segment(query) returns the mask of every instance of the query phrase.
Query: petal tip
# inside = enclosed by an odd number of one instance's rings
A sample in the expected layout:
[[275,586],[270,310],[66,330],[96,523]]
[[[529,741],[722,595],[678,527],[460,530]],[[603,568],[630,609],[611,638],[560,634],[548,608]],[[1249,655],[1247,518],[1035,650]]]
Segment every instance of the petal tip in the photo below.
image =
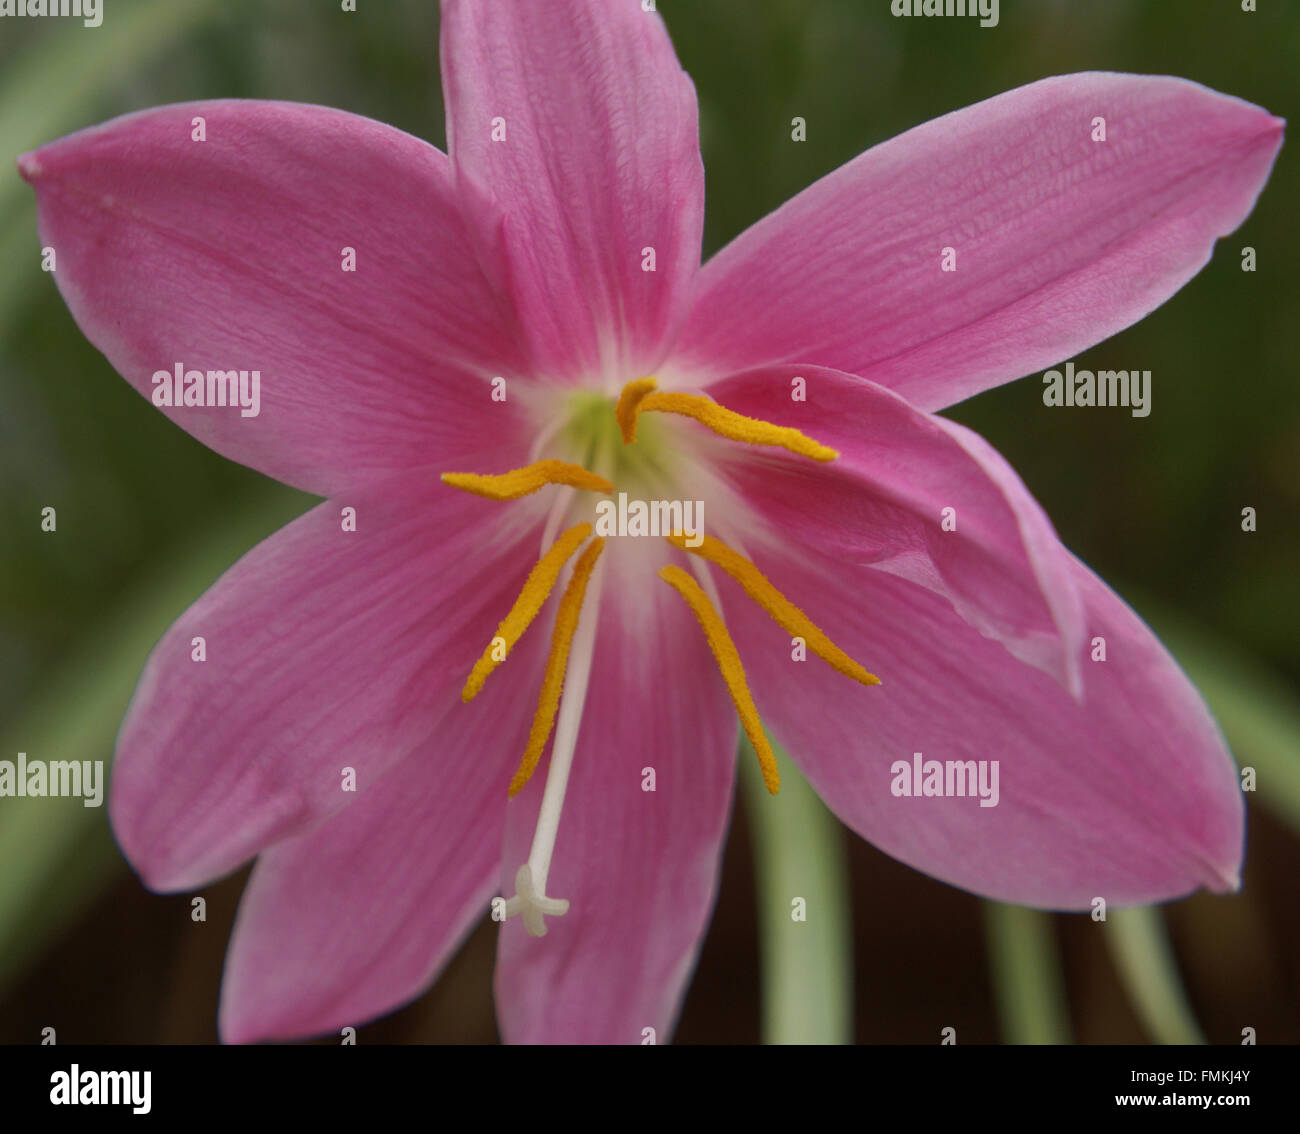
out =
[[110,788],[109,809],[109,824],[120,854],[144,887],[153,894],[166,895],[196,891],[232,871],[226,863],[199,858],[181,847],[138,809],[138,803],[130,798],[130,792]]
[[1210,892],[1218,894],[1229,894],[1238,892],[1241,888],[1241,882],[1240,863],[1227,866],[1217,865],[1212,868],[1212,873],[1207,885]]
[[1255,132],[1255,138],[1268,144],[1274,154],[1280,149],[1283,143],[1287,123],[1285,119],[1274,115],[1261,109],[1258,120],[1258,126]]
[[129,846],[120,829],[114,825],[114,832],[121,855],[145,889],[156,895],[169,895],[199,888],[210,879],[200,876],[196,877],[193,871],[179,870],[166,854],[152,853],[139,846]]
[[1243,145],[1252,152],[1269,154],[1270,160],[1275,159],[1285,140],[1286,120],[1273,114],[1261,107],[1252,106],[1249,119],[1241,123],[1239,135]]
[[15,159],[21,178],[30,184],[34,183],[45,171],[40,159],[38,151],[31,151],[20,155]]

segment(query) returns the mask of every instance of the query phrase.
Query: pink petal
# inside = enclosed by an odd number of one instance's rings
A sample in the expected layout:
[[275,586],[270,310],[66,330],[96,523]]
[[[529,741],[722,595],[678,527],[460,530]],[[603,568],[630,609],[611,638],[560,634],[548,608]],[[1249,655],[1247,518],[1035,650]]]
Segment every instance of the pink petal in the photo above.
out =
[[[723,405],[744,414],[795,428],[842,453],[834,462],[819,464],[772,449],[743,448],[728,442],[716,446],[721,471],[768,524],[768,538],[747,550],[757,559],[765,542],[780,548],[808,547],[856,569],[867,566],[899,576],[941,594],[965,621],[1019,658],[1049,673],[1078,696],[1086,630],[1069,554],[1060,544],[1049,520],[1012,469],[984,440],[962,426],[912,408],[901,396],[862,379],[812,367],[780,367],[736,376],[711,386],[708,392]],[[792,400],[795,377],[802,379],[806,401]],[[944,530],[943,517],[952,508],[955,530]],[[715,508],[716,524],[725,524],[726,512]]]
[[414,998],[429,985],[471,927],[487,915],[496,888],[509,778],[527,737],[533,707],[518,674],[540,672],[547,642],[536,632],[521,639],[511,660],[517,671],[500,670],[474,702],[452,709],[435,736],[358,796],[357,802],[313,831],[271,848],[260,857],[242,900],[226,964],[220,1015],[222,1039],[235,1043],[303,1037],[357,1026]]
[[[639,0],[552,0],[544,4],[513,0],[491,3],[445,0],[441,35],[443,83],[448,113],[448,142],[465,204],[483,244],[483,259],[500,290],[512,296],[536,364],[545,375],[563,382],[641,376],[662,359],[684,318],[700,256],[704,193],[694,86],[680,68],[659,15],[643,11]],[[648,249],[654,249],[655,271],[643,271]]]
[[[1106,661],[1085,661],[1083,702],[1077,702],[1043,673],[1022,664],[957,618],[939,597],[902,579],[836,562],[818,552],[803,550],[761,564],[770,577],[847,651],[884,679],[878,688],[855,686],[814,658],[794,663],[788,637],[726,580],[727,616],[765,721],[843,822],[890,855],[943,881],[1001,901],[1045,908],[1087,909],[1097,896],[1115,907],[1171,899],[1203,886],[1222,891],[1236,887],[1243,842],[1243,810],[1234,764],[1210,715],[1189,681],[1137,616],[1087,568],[1075,561],[1073,575],[1086,603],[1088,634],[1105,639]],[[970,797],[907,797],[891,794],[896,760],[910,764],[918,751],[926,760],[999,761],[999,802],[987,808]]]
[[[37,192],[41,241],[57,250],[55,280],[83,332],[138,391],[151,397],[157,370],[259,370],[261,412],[247,417],[238,408],[184,406],[163,411],[210,448],[281,480],[323,495],[384,472],[433,464],[443,467],[517,426],[515,401],[493,402],[490,378],[519,374],[523,362],[492,291],[481,274],[460,217],[448,159],[432,146],[390,127],[341,111],[296,104],[227,100],[171,106],[133,114],[61,139],[19,159],[20,170]],[[192,141],[193,118],[206,120],[206,141]],[[356,272],[343,271],[343,249],[355,249]]]
[[[731,797],[738,730],[735,713],[702,634],[687,605],[654,574],[654,566],[672,559],[671,548],[643,556],[642,540],[614,541],[606,545],[607,570],[590,686],[546,893],[571,901],[567,914],[548,919],[546,937],[530,938],[517,917],[506,922],[501,931],[495,989],[498,1019],[504,1039],[513,1043],[643,1043],[643,1028],[655,1028],[657,1043],[669,1038],[712,910]],[[550,754],[522,793],[510,802],[502,867],[503,893],[513,895],[515,872],[528,858]],[[655,792],[641,790],[648,768],[655,771]]]
[[[716,375],[770,363],[804,362],[856,373],[897,390],[922,409],[938,409],[1071,356],[1127,327],[1168,299],[1209,260],[1215,240],[1237,228],[1253,208],[1281,144],[1284,123],[1258,107],[1176,78],[1089,73],[1045,79],[940,118],[869,150],[812,186],[748,230],[706,265],[679,352],[681,367]],[[1092,142],[1093,117],[1105,117],[1108,141]],[[957,271],[940,271],[944,248],[955,249]]]
[[[149,659],[120,732],[110,794],[112,825],[125,854],[151,889],[189,889],[229,871],[273,842],[297,833],[357,798],[343,789],[343,769],[354,768],[360,793],[411,752],[427,750],[447,714],[459,709],[461,685],[535,561],[544,508],[501,505],[466,495],[425,476],[385,482],[322,504],[251,550],[171,627]],[[356,531],[342,531],[340,510],[356,508]],[[194,637],[205,638],[206,661],[191,661]],[[541,675],[520,671],[528,688]]]

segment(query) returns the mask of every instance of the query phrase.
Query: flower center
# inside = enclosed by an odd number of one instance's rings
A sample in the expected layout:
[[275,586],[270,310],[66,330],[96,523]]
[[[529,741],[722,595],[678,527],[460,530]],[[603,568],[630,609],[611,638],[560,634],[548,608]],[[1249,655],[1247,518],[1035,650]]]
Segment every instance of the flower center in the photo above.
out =
[[[737,414],[700,395],[657,391],[653,377],[628,382],[614,405],[607,397],[585,393],[572,397],[563,425],[544,440],[579,458],[580,464],[549,457],[501,474],[443,473],[446,484],[493,500],[514,500],[554,485],[562,493],[547,523],[543,544],[546,550],[531,570],[515,602],[467,678],[461,699],[471,702],[535,619],[576,554],[557,608],[538,704],[523,757],[507,791],[513,798],[532,778],[554,730],[550,762],[530,855],[516,874],[516,894],[506,902],[505,917],[520,915],[530,935],[545,935],[545,917],[567,913],[569,901],[548,897],[545,891],[591,670],[602,575],[600,560],[606,542],[585,522],[559,533],[577,491],[612,494],[616,486],[637,491],[674,484],[674,460],[652,412],[689,417],[722,437],[752,445],[775,446],[822,463],[839,454],[793,429]],[[662,534],[668,544],[685,554],[698,580],[675,564],[664,565],[658,575],[685,599],[700,624],[772,794],[779,789],[779,771],[749,689],[740,657],[719,612],[709,564],[725,572],[784,629],[839,672],[869,687],[880,681],[840,649],[744,557],[717,538],[700,534],[690,540],[680,528]],[[586,621],[580,617],[589,598],[591,611]]]

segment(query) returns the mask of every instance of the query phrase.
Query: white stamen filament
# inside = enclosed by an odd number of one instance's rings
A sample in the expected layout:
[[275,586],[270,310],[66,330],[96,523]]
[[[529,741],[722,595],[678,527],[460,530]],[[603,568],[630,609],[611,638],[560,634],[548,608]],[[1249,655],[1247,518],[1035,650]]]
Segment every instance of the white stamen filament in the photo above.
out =
[[568,910],[568,900],[547,897],[546,887],[583,713],[593,659],[604,564],[602,560],[597,562],[590,579],[568,660],[544,791],[528,861],[520,868],[516,878],[516,895],[506,903],[506,918],[520,912],[529,935],[542,937],[546,931],[543,915],[560,916]]
[[540,555],[544,555],[557,539],[562,525],[568,517],[577,496],[577,489],[563,485],[557,493],[556,499],[548,513],[542,536]]
[[709,568],[709,564],[696,556],[691,555],[687,557],[689,567],[716,610],[720,615],[723,611],[723,606],[721,598]]

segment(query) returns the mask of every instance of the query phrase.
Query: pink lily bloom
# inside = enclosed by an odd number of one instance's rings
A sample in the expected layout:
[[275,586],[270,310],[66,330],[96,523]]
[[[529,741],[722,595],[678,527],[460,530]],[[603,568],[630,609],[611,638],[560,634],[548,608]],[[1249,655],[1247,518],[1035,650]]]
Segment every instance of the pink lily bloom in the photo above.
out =
[[[1281,144],[1283,123],[1260,108],[1181,79],[1096,72],[1046,79],[948,115],[866,152],[801,193],[700,267],[704,187],[695,95],[659,18],[635,0],[444,1],[441,52],[449,154],[370,119],[309,105],[224,100],[150,109],[56,141],[18,160],[38,196],[41,241],[57,249],[56,281],[79,326],[122,375],[181,427],[221,454],[327,500],[246,554],[174,624],[151,655],[118,739],[110,817],[124,853],[150,889],[193,892],[256,856],[224,971],[220,1026],[225,1041],[299,1037],[362,1023],[417,996],[490,909],[501,924],[494,995],[507,1041],[633,1042],[670,1035],[712,907],[733,792],[739,721],[754,741],[770,789],[780,782],[758,715],[842,821],[888,854],[950,884],[1006,902],[1063,910],[1141,903],[1238,886],[1244,814],[1233,761],[1198,693],[1136,614],[1068,551],[1011,467],[982,439],[934,411],[1064,359],[1132,324],[1179,290],[1249,213]],[[895,791],[917,752],[927,761],[999,761],[997,798]],[[605,525],[619,495],[681,504],[646,538]],[[260,373],[260,404],[237,402],[230,369]]]

